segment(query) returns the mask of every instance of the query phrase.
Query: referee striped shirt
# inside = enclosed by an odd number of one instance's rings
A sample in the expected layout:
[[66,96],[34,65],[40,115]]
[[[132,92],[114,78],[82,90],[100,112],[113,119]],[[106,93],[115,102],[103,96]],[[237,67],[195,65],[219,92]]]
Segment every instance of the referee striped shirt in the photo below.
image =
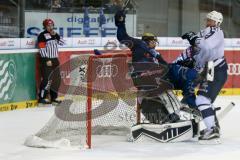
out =
[[40,54],[42,58],[58,58],[58,44],[60,40],[60,36],[56,33],[55,35],[51,35],[46,29],[45,31],[41,32],[38,37],[38,45]]

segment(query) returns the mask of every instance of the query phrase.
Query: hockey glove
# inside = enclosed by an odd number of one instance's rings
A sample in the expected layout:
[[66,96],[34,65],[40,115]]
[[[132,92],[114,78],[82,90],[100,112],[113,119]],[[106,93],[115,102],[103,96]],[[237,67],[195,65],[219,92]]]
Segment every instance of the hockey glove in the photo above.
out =
[[194,59],[188,58],[187,59],[179,61],[178,60],[176,64],[189,68],[194,68],[195,64],[195,61],[193,60]]
[[94,54],[97,55],[102,55],[102,54],[98,49],[94,49]]
[[183,37],[180,37],[183,39],[187,39],[189,41],[190,45],[193,45],[191,46],[195,45],[195,42],[197,38],[199,38],[196,34],[196,33],[191,31],[189,32],[188,32],[181,36]]

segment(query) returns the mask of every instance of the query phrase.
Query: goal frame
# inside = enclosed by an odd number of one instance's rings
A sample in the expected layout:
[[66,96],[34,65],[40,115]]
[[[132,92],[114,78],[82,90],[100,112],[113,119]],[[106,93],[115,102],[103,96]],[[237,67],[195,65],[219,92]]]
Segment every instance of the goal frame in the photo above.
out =
[[[120,53],[106,53],[102,55],[93,55],[89,56],[88,64],[87,81],[87,89],[86,114],[87,112],[86,121],[86,127],[87,132],[86,137],[86,144],[88,149],[91,149],[92,147],[92,102],[93,90],[92,92],[93,85],[93,81],[92,76],[93,66],[91,65],[95,59],[104,58],[109,58],[126,57],[130,58],[132,57],[130,53],[124,53],[126,54]],[[137,100],[136,112],[136,116],[137,120],[136,121],[138,125],[140,122],[141,117],[140,106]]]

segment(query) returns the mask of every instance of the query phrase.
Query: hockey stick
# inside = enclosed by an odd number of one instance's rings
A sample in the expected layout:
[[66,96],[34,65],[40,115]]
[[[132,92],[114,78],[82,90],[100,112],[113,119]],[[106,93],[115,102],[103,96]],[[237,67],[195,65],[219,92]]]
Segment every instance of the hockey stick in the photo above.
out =
[[123,9],[121,10],[125,11],[127,7],[127,6],[130,2],[132,0],[126,0],[123,5]]
[[[220,112],[217,116],[219,120],[220,120],[224,119],[229,112],[234,108],[235,104],[236,103],[232,102],[230,104],[226,106],[224,110]],[[191,108],[184,106],[182,106],[180,110],[193,115],[199,117],[201,117],[201,112],[199,110]]]
[[231,102],[222,112],[217,115],[218,119],[220,120],[224,119],[229,112],[234,108],[235,104],[234,102]]

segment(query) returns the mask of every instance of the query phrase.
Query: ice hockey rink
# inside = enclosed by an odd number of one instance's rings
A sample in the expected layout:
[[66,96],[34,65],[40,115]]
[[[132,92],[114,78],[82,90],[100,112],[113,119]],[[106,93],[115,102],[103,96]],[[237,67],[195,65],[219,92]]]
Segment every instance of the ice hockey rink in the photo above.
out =
[[103,136],[99,139],[93,138],[93,148],[91,149],[68,148],[60,149],[54,149],[30,148],[23,145],[25,138],[32,134],[36,133],[49,119],[53,115],[54,109],[53,107],[37,108],[22,110],[17,110],[9,112],[0,112],[0,160],[77,160],[122,159],[130,160],[135,159],[159,159],[163,160],[168,159],[188,160],[205,159],[215,159],[219,160],[224,159],[238,159],[240,156],[240,129],[239,125],[240,109],[240,96],[221,96],[215,101],[215,106],[220,106],[223,108],[231,102],[237,104],[221,122],[222,134],[222,145],[201,145],[194,141],[166,144],[162,144],[158,142],[150,142],[132,143],[126,141],[126,137],[110,136]]

